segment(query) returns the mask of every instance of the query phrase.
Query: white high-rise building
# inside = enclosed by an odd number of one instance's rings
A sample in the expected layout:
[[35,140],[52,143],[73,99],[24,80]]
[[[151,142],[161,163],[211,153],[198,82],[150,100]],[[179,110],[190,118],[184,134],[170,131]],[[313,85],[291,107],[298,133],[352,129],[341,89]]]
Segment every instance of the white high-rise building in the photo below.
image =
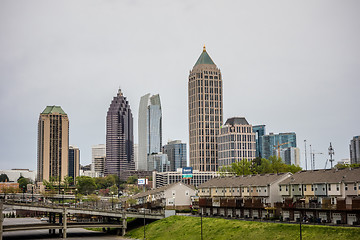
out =
[[138,170],[148,170],[148,156],[152,154],[161,152],[162,144],[162,114],[160,98],[158,94],[151,96],[149,93],[141,97],[139,108],[138,125]]
[[[102,157],[105,161],[106,153],[106,145],[104,144],[100,144],[92,146],[92,158],[91,171],[99,171],[99,168],[94,166],[98,166],[99,164],[99,159],[102,159]],[[103,162],[102,165],[104,164]],[[104,168],[103,166],[102,169]]]

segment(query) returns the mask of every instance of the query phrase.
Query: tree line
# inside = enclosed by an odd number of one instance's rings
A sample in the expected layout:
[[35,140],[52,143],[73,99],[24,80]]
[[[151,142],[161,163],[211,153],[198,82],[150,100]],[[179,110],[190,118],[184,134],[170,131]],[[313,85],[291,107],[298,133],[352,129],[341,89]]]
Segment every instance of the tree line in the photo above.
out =
[[272,156],[267,159],[258,157],[250,161],[243,159],[239,161],[235,162],[228,166],[225,166],[220,169],[220,172],[223,176],[226,173],[237,175],[247,175],[258,174],[277,173],[281,173],[288,172],[295,173],[302,170],[302,168],[293,164],[289,165],[285,164],[283,160],[280,157]]

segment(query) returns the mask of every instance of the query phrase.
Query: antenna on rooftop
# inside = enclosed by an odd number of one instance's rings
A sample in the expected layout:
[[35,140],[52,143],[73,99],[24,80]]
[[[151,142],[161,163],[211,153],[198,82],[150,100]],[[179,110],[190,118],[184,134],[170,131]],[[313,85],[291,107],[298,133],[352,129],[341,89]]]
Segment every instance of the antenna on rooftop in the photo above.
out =
[[331,141],[330,143],[330,147],[329,145],[328,151],[330,159],[329,160],[331,164],[331,168],[333,168],[333,164],[334,158],[333,160],[334,150],[332,146]]

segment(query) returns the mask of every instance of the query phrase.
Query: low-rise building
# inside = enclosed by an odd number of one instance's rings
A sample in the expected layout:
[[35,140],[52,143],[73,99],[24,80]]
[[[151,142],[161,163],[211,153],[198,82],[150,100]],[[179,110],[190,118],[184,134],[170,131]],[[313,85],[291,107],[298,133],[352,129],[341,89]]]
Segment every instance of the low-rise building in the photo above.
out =
[[360,199],[359,195],[360,181],[360,168],[346,168],[344,169],[331,169],[321,170],[303,171],[296,173],[289,178],[282,181],[279,185],[279,192],[281,196],[283,204],[283,215],[290,220],[301,219],[300,215],[310,217],[319,221],[338,223],[345,223],[350,224],[357,223],[360,219]]
[[152,209],[160,208],[171,209],[178,209],[176,210],[185,209],[190,209],[192,204],[191,197],[196,196],[196,189],[192,186],[180,182],[168,185],[137,194],[133,196],[126,199],[127,200],[132,199],[136,201],[132,205],[132,207]]
[[291,176],[291,173],[281,173],[277,174],[272,174],[252,175],[232,177],[214,178],[203,184],[198,187],[199,202],[199,206],[202,211],[208,215],[232,216],[245,217],[262,218],[268,215],[268,208],[274,207],[276,203],[281,201],[281,198],[279,194],[279,183]]
[[0,174],[5,174],[8,176],[9,180],[9,182],[17,182],[20,176],[27,178],[34,182],[35,182],[36,172],[28,169],[13,169],[9,170],[0,170]]
[[220,177],[220,174],[218,172],[210,171],[205,171],[193,170],[192,175],[192,176],[193,177],[184,179],[182,175],[182,168],[178,168],[177,171],[161,172],[154,171],[152,174],[153,180],[153,188],[158,188],[167,185],[179,182],[181,182],[192,185],[196,187],[202,184],[215,177]]
[[0,182],[0,193],[6,193],[10,191],[11,192],[15,192],[19,190],[19,183],[15,182]]

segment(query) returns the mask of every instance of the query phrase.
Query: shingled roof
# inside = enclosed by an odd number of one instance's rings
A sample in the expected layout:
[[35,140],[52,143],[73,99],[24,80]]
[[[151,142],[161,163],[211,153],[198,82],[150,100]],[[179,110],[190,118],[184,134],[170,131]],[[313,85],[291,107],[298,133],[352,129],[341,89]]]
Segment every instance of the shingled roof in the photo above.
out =
[[286,175],[290,176],[291,173],[280,173],[278,174],[269,174],[238,176],[234,177],[214,178],[200,185],[199,188],[216,187],[230,187],[251,186],[266,186],[285,177]]
[[352,182],[360,182],[360,168],[347,168],[345,169],[329,169],[321,170],[301,171],[296,173],[291,177],[285,180],[280,183],[281,185],[290,184],[312,184],[329,183]]

